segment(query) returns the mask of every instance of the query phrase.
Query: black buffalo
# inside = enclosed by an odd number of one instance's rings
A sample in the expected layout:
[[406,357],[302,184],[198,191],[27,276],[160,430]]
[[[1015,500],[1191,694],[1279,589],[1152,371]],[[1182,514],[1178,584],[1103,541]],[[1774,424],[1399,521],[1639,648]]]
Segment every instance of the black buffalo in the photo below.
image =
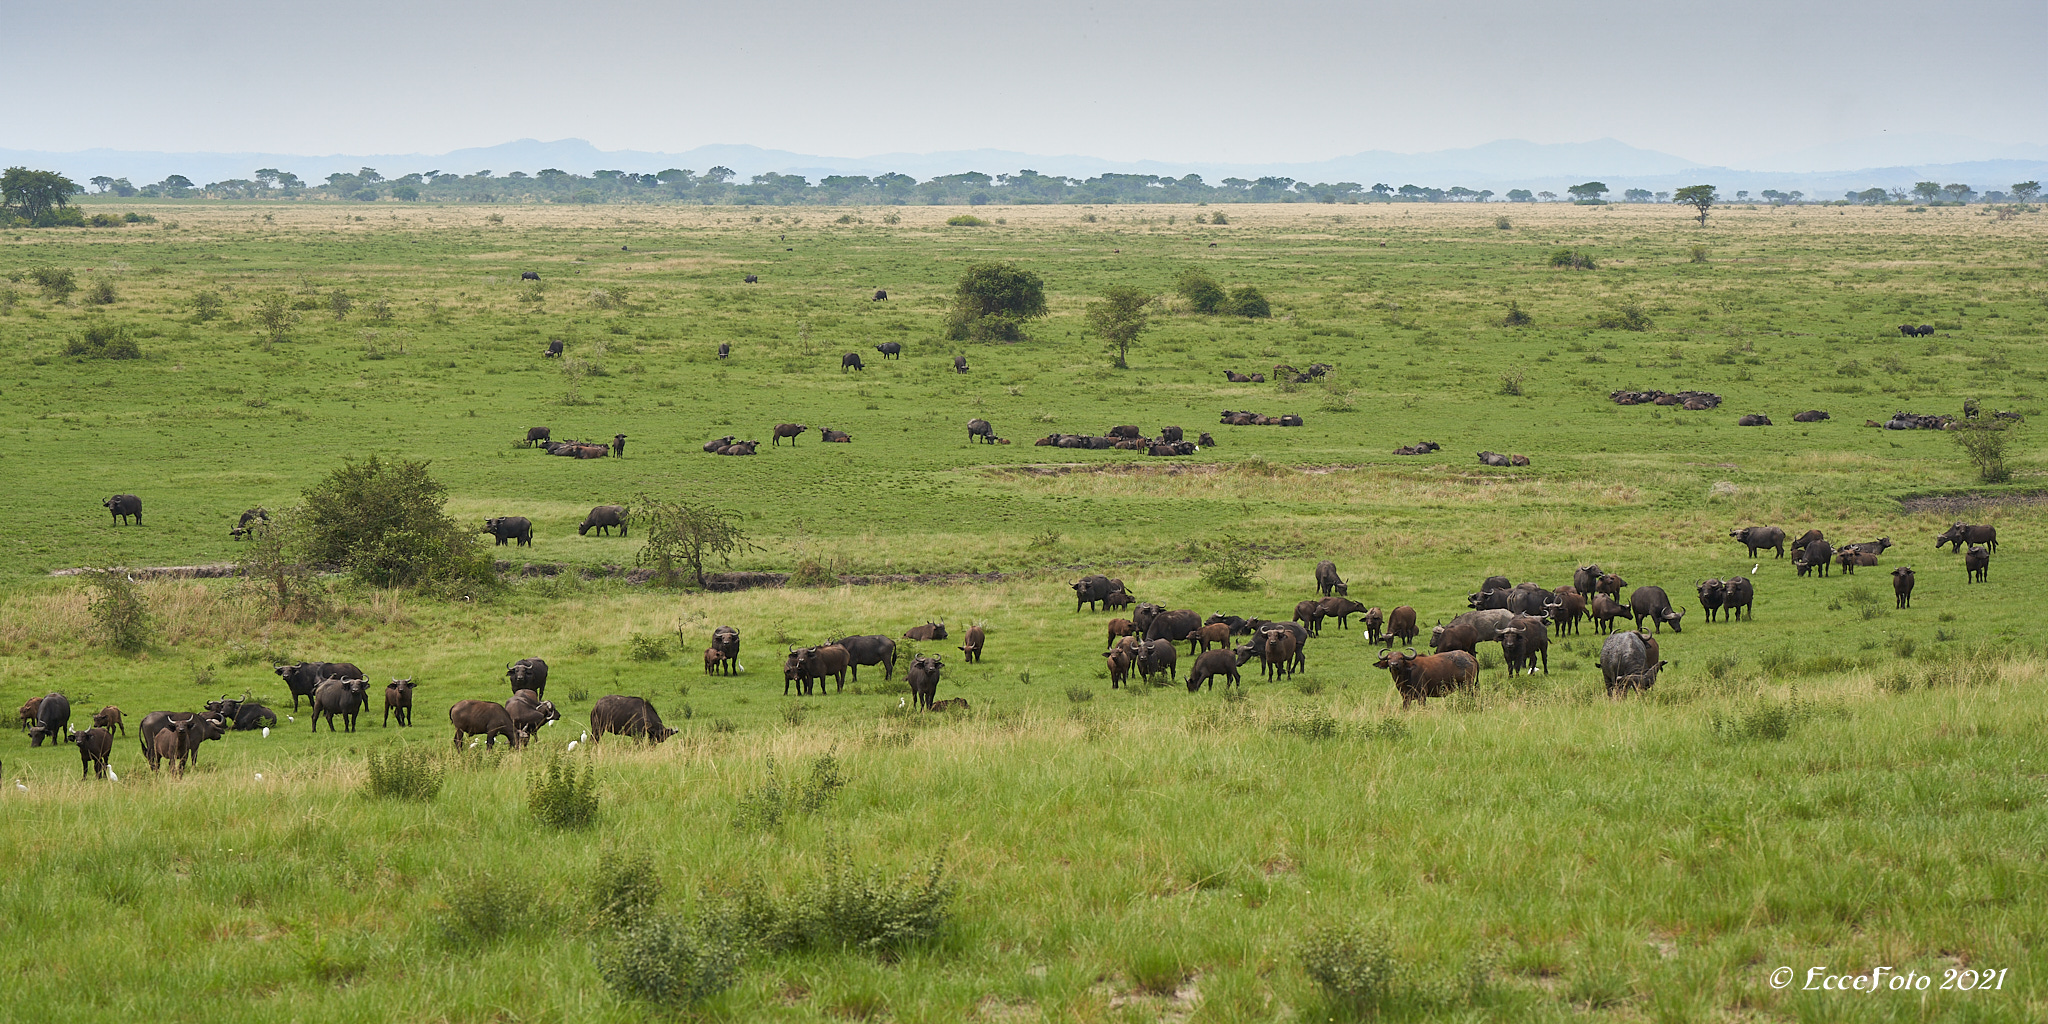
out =
[[886,290],[878,289],[874,293],[872,301],[883,301],[889,299]]
[[300,697],[312,699],[320,683],[329,678],[360,679],[367,678],[354,663],[309,663],[303,662],[288,666],[282,665],[274,666],[274,670],[286,683],[293,696],[293,711],[298,710]]
[[586,535],[595,528],[602,537],[610,528],[618,528],[620,538],[627,536],[628,528],[627,512],[625,508],[617,505],[601,505],[592,508],[584,521],[578,528],[579,535]]
[[723,437],[707,442],[702,446],[704,451],[708,453],[716,453],[734,443],[737,435],[727,435]]
[[900,358],[904,346],[899,342],[892,341],[879,344],[873,347],[880,353],[885,360],[891,358]]
[[850,352],[842,355],[842,373],[852,370],[864,370],[864,366],[859,354]]
[[506,675],[514,692],[523,689],[534,690],[538,696],[544,697],[548,676],[548,667],[545,661],[539,658],[525,658],[508,665]]
[[1972,525],[1956,523],[1937,537],[1936,548],[1945,543],[1952,545],[1952,553],[1958,552],[1966,545],[1985,545],[1994,553],[1998,546],[1996,526],[1986,525]]
[[139,525],[142,509],[140,498],[134,495],[115,495],[103,501],[103,507],[109,510],[116,524],[126,522],[130,516],[135,524]]
[[831,642],[846,651],[854,680],[858,683],[858,667],[880,665],[885,671],[885,681],[892,679],[897,647],[895,640],[882,635],[861,635],[847,637]]
[[516,542],[518,546],[531,546],[533,531],[531,521],[524,517],[500,517],[485,520],[482,532],[489,533],[495,537],[495,546],[503,546],[510,542]]
[[1111,594],[1122,591],[1121,581],[1098,575],[1090,575],[1070,585],[1076,596],[1076,611],[1079,612],[1085,603],[1093,611],[1098,602],[1107,602]]
[[335,731],[334,715],[341,714],[346,732],[354,732],[358,715],[367,700],[368,680],[359,678],[342,679],[330,678],[322,681],[317,687],[313,697],[312,727],[315,734],[324,715],[331,733]]
[[975,418],[968,421],[966,429],[971,443],[978,437],[986,443],[994,443],[996,436],[990,423],[986,419]]
[[544,353],[545,357],[559,357],[564,354],[565,342],[560,339],[551,339]]
[[67,697],[63,693],[53,692],[44,696],[36,708],[34,721],[29,730],[32,747],[40,747],[45,738],[68,740],[71,708]]
[[953,360],[956,373],[968,373],[969,369],[965,355],[956,355]]
[[523,271],[521,275],[521,280],[526,281],[540,281],[540,276],[536,271]]
[[731,351],[731,347],[730,343],[720,343],[718,350],[717,358],[723,360],[729,357]]

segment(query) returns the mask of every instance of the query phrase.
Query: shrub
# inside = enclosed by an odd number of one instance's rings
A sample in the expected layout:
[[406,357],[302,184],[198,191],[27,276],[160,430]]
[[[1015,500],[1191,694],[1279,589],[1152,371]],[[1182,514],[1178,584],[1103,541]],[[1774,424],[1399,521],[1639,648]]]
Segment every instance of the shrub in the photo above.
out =
[[824,876],[798,894],[794,903],[809,945],[821,948],[848,947],[869,951],[893,950],[931,939],[943,928],[955,890],[944,878],[944,856],[937,857],[921,876],[910,872],[891,880],[876,869],[857,871],[846,852],[835,845],[826,852]]
[[1033,272],[1003,262],[982,262],[969,265],[956,287],[954,308],[946,317],[946,338],[954,340],[1022,340],[1024,324],[1047,314],[1043,280]]
[[1521,371],[1516,370],[1499,374],[1500,385],[1498,389],[1498,394],[1506,396],[1519,396],[1523,394],[1523,384],[1525,377]]
[[744,959],[742,947],[726,931],[713,927],[692,927],[677,918],[654,918],[626,929],[598,948],[595,957],[601,977],[617,996],[672,1008],[683,1008],[724,991],[737,979]]
[[456,524],[445,512],[446,488],[428,474],[428,462],[397,460],[387,463],[374,454],[365,462],[348,461],[303,493],[304,502],[294,517],[295,533],[308,560],[345,566],[359,581],[372,586],[418,586],[469,593],[498,586],[496,576],[474,533]]
[[450,886],[441,899],[447,906],[437,917],[436,930],[443,944],[460,948],[472,948],[487,945],[507,935],[526,930],[533,921],[535,904],[542,896],[533,886],[515,875],[497,876],[482,871],[467,875]]
[[1372,1008],[1387,998],[1400,978],[1400,969],[1382,934],[1356,926],[1320,926],[1308,931],[1300,944],[1298,955],[1304,971],[1334,1001],[1358,1010]]
[[1565,248],[1560,248],[1552,251],[1548,258],[1548,263],[1550,267],[1583,270],[1596,269],[1596,264],[1590,252]]
[[1502,327],[1522,327],[1532,325],[1534,321],[1532,316],[1519,309],[1518,301],[1511,301],[1507,311],[1501,322]]
[[945,223],[949,226],[963,226],[972,227],[987,226],[989,222],[977,216],[970,214],[959,214],[948,218]]
[[834,750],[812,759],[804,776],[786,787],[782,782],[772,755],[767,758],[767,779],[762,786],[742,796],[735,808],[732,827],[741,831],[774,831],[789,815],[814,814],[821,810],[846,783]]
[[2003,460],[2011,436],[2007,427],[2001,423],[1966,423],[1953,425],[1952,437],[1967,459],[1977,469],[1980,481],[1987,483],[2000,483],[2010,480],[2012,473]]
[[662,635],[636,632],[629,636],[626,642],[627,654],[633,661],[657,661],[666,660],[669,656],[666,637]]
[[1226,215],[1222,211],[1217,211],[1210,214],[1210,223],[1217,225],[1228,225],[1229,221]]
[[111,305],[118,301],[118,297],[112,282],[106,279],[99,279],[87,288],[81,300],[88,305]]
[[192,296],[193,318],[194,322],[204,322],[221,317],[223,310],[223,300],[217,292],[203,291]]
[[445,779],[445,766],[423,746],[415,745],[403,747],[383,753],[373,750],[366,755],[367,776],[363,791],[369,796],[429,801],[435,798]]
[[1654,324],[1640,303],[1628,302],[1620,305],[1609,311],[1603,313],[1596,319],[1595,326],[1601,329],[1616,329],[1640,332],[1647,330]]
[[329,294],[327,305],[334,318],[338,321],[345,319],[354,306],[354,299],[341,289],[335,289]]
[[1181,274],[1175,285],[1176,292],[1186,300],[1194,313],[1213,314],[1222,310],[1228,300],[1228,295],[1219,283],[1207,274],[1197,269],[1188,269]]
[[588,885],[589,909],[592,927],[600,930],[615,931],[639,925],[651,917],[665,889],[649,856],[644,853],[608,847],[601,851],[598,865]]
[[587,828],[595,822],[599,807],[594,768],[586,762],[581,773],[558,750],[545,765],[536,768],[528,777],[527,798],[529,811],[540,824],[559,829]]
[[1398,718],[1389,716],[1383,718],[1371,732],[1375,738],[1391,741],[1399,741],[1407,738],[1409,734],[1409,727]]
[[63,301],[77,289],[75,272],[68,268],[45,267],[32,268],[28,273],[28,278],[43,291],[45,297],[52,300]]
[[1331,738],[1338,734],[1338,723],[1328,711],[1319,706],[1310,706],[1295,711],[1273,722],[1274,731],[1297,736],[1304,739],[1317,740]]
[[1690,251],[1690,262],[1697,264],[1704,264],[1709,262],[1710,251],[1706,245],[1693,245]]
[[1496,228],[1504,231],[1512,229],[1512,224],[1509,218],[1505,215],[1498,215],[1494,222]]
[[1798,722],[1818,712],[1813,704],[1800,698],[1795,690],[1784,702],[1761,697],[1748,707],[1727,712],[1715,711],[1710,716],[1709,724],[1715,735],[1726,740],[1783,740]]
[[1251,588],[1258,578],[1263,562],[1263,558],[1232,533],[1226,535],[1203,546],[1197,558],[1200,576],[1204,583],[1220,589],[1235,590],[1246,590]]
[[95,318],[86,324],[82,334],[68,341],[65,351],[66,356],[108,359],[136,359],[141,357],[139,346],[129,335],[126,326]]
[[300,313],[295,310],[290,299],[281,292],[273,292],[259,298],[252,310],[256,322],[263,330],[267,343],[278,343],[286,340],[292,327],[296,326],[300,319]]
[[1272,314],[1270,304],[1255,286],[1246,285],[1231,289],[1226,309],[1229,314],[1249,318],[1270,318]]
[[1071,686],[1066,689],[1066,694],[1071,703],[1084,703],[1092,700],[1095,695],[1091,689],[1079,686]]
[[111,568],[86,571],[84,575],[92,594],[88,606],[98,641],[111,650],[123,653],[136,653],[148,647],[155,633],[147,603],[124,569]]
[[728,566],[731,555],[756,550],[746,539],[740,525],[743,517],[736,511],[680,500],[661,500],[642,493],[634,508],[635,525],[641,527],[647,543],[636,557],[636,564],[656,569],[656,581],[673,586],[678,580],[678,569],[687,569],[699,586],[706,586],[705,567],[713,557]]

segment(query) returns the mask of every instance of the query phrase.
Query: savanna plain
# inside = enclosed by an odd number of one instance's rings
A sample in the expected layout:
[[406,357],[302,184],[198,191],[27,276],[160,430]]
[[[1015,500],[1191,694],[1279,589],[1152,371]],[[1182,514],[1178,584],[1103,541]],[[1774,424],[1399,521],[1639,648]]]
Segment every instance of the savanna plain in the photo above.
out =
[[[2037,1021],[2046,1018],[2048,633],[2034,600],[2048,461],[2034,431],[2048,379],[2048,214],[1956,208],[1717,207],[1703,227],[1673,206],[1325,205],[1207,208],[978,208],[982,226],[947,226],[948,209],[91,203],[154,222],[0,236],[0,703],[65,691],[81,720],[106,703],[128,712],[108,780],[81,780],[74,746],[0,746],[0,1021],[87,1015],[166,1021],[1131,1020]],[[1068,583],[1099,571],[1163,607],[1286,619],[1327,557],[1362,603],[1447,621],[1490,574],[1554,587],[1593,562],[1688,609],[1653,690],[1610,701],[1591,629],[1553,640],[1547,673],[1510,677],[1487,644],[1478,691],[1404,708],[1356,624],[1308,640],[1305,672],[1233,690],[1108,683],[1104,611],[1075,610]],[[252,547],[229,537],[244,508],[287,509],[336,468],[369,458],[427,461],[457,521],[529,516],[534,545],[496,548],[503,583],[471,593],[373,588],[337,574],[313,578],[317,599],[282,615],[250,581],[143,573],[147,567],[234,565]],[[717,567],[769,586],[663,589],[632,572],[644,538],[576,533],[591,506],[682,498],[734,511],[751,545]],[[945,657],[939,693],[968,711],[920,713],[872,667],[843,692],[785,697],[779,668],[788,646],[943,621],[954,639],[901,645]],[[1050,309],[1018,342],[944,341],[943,320],[967,265],[997,259],[1041,275]],[[148,770],[133,734],[141,715],[247,692],[279,712],[271,733],[230,732],[182,776]],[[563,717],[522,750],[451,747],[450,703],[507,697],[506,662],[541,656]],[[356,732],[312,732],[270,666],[300,660],[356,662],[374,697]],[[1727,533],[1750,523],[1896,545],[1855,575],[1797,578],[1788,559],[1752,559]],[[1896,412],[1959,415],[1965,399],[2025,417],[2004,434],[2006,481],[1987,483],[1948,431],[1870,429]],[[1123,425],[1211,432],[1216,445],[1186,457],[1034,446],[1036,437]],[[149,618],[139,651],[110,646],[77,567],[126,566]],[[646,696],[678,732],[663,744],[581,740],[592,704],[609,693]],[[1119,284],[1162,296],[1120,369],[1083,310]],[[1195,314],[1172,287],[1190,269],[1265,294],[1270,319]],[[1982,584],[1932,538],[1955,521],[1997,525],[2000,545]],[[1753,619],[1706,622],[1693,586],[1739,574],[1755,581]],[[566,459],[521,444],[534,425],[563,438],[629,437],[624,458]],[[698,657],[717,624],[740,630],[743,672],[706,677]],[[1715,391],[1711,411],[1610,402],[1616,388]],[[746,458],[705,454],[712,437],[761,438],[786,421],[810,431]],[[415,678],[418,725],[382,726],[376,690]],[[1877,992],[1806,991],[1814,978],[1889,970]],[[1201,572],[1226,551],[1258,563],[1242,590]],[[1219,425],[1223,409],[1303,416],[1302,427]],[[80,339],[126,336],[138,358],[94,358]],[[114,525],[102,500],[140,495],[143,522]],[[1275,364],[1332,367],[1309,384],[1273,380]],[[1896,607],[1889,572],[1918,571],[1911,607]],[[269,332],[255,310],[280,300],[299,320]],[[978,665],[955,649],[972,623],[989,638]],[[1479,466],[1479,450],[1527,455],[1528,467]],[[972,444],[971,417],[1014,443]],[[376,795],[397,769],[416,797]]]

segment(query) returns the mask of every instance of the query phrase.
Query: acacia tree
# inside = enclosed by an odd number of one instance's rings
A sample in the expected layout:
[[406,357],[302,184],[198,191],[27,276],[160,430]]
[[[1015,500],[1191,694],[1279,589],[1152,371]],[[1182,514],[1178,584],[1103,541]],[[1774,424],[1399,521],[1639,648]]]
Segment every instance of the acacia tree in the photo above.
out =
[[955,309],[946,317],[946,337],[956,340],[1021,340],[1024,323],[1047,314],[1043,280],[1035,273],[1005,262],[982,262],[969,265],[955,289]]
[[1134,287],[1119,285],[1105,289],[1101,301],[1089,305],[1085,312],[1088,321],[1115,353],[1114,367],[1121,369],[1128,368],[1126,356],[1129,347],[1150,324],[1145,308],[1154,300],[1151,295]]
[[1699,211],[1697,218],[1701,226],[1705,226],[1709,211],[1718,198],[1713,185],[1695,185],[1682,188],[1674,193],[1672,199],[1674,203],[1693,206]]
[[2011,186],[2011,194],[2020,202],[2031,202],[2040,194],[2041,186],[2039,182],[2034,180],[2017,183]]
[[70,196],[83,190],[68,178],[56,172],[31,170],[22,166],[14,166],[0,173],[0,205],[12,210],[20,217],[33,223],[48,217],[54,209],[66,206]]
[[1593,201],[1611,190],[1604,183],[1596,181],[1590,181],[1581,184],[1568,187],[1567,192],[1581,201]]
[[714,558],[729,568],[731,555],[758,549],[743,536],[740,512],[682,500],[662,500],[643,494],[637,497],[632,518],[641,526],[646,543],[636,557],[636,565],[655,569],[657,584],[674,586],[679,568],[686,569],[699,587],[708,586],[705,574],[706,562]]

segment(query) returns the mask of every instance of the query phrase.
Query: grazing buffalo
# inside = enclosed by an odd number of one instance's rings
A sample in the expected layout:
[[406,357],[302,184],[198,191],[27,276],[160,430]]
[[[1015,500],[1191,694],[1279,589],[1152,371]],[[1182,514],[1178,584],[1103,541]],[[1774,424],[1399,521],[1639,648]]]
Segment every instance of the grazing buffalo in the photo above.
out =
[[676,733],[675,729],[664,726],[656,708],[643,698],[619,695],[608,695],[597,702],[590,715],[590,724],[594,743],[599,742],[608,732],[631,736],[658,744]]
[[920,641],[942,640],[949,638],[943,622],[933,622],[928,620],[926,624],[914,627],[907,631],[902,635],[909,639]]
[[1807,545],[1813,542],[1825,539],[1823,531],[1816,529],[1810,529],[1792,542],[1791,546],[1795,554],[1802,552]]
[[132,517],[133,524],[140,525],[142,507],[139,497],[132,495],[116,495],[104,500],[102,504],[111,513],[114,523],[118,525],[127,521]]
[[913,659],[906,672],[906,678],[915,706],[931,710],[935,702],[935,694],[941,678],[942,659],[934,655],[919,655]]
[[[739,667],[738,662],[740,650],[740,635],[736,629],[730,626],[722,625],[713,630],[712,645],[722,656],[721,665],[726,675],[736,674]],[[890,645],[893,660],[893,641]]]
[[1356,602],[1342,596],[1332,596],[1323,599],[1320,603],[1320,610],[1323,618],[1337,618],[1340,628],[1348,628],[1348,615],[1364,613],[1367,609],[1362,603]]
[[[858,683],[858,669],[862,666],[881,666],[885,673],[885,682],[893,678],[893,670],[897,655],[897,644],[895,640],[882,635],[847,636],[831,643],[846,650],[854,681]],[[733,652],[736,658],[737,649],[736,645]]]
[[1477,689],[1478,661],[1471,653],[1462,650],[1430,655],[1417,655],[1412,647],[1399,653],[1383,648],[1374,666],[1388,670],[1397,690],[1402,696],[1404,709],[1411,703],[1419,702],[1426,707],[1428,698],[1446,696],[1460,688]]
[[718,349],[717,358],[721,360],[729,358],[731,351],[731,343],[721,343]]
[[82,764],[81,780],[94,777],[105,779],[112,747],[112,735],[104,728],[95,726],[82,733],[73,734],[72,741],[77,745]]
[[1915,582],[1914,570],[1908,566],[1893,569],[1895,600],[1895,608],[1906,609],[1911,607],[1911,597]]
[[627,537],[629,525],[627,508],[618,505],[600,505],[592,508],[578,528],[579,536],[588,535],[591,530],[596,529],[600,536],[607,536],[610,529],[616,528],[620,537]]
[[1708,579],[1698,584],[1696,588],[1701,608],[1705,615],[1706,621],[1713,622],[1722,607],[1726,596],[1726,583],[1719,579]]
[[1946,543],[1952,545],[1952,553],[1960,551],[1964,545],[1985,545],[1994,553],[1998,546],[1996,526],[1987,525],[1969,525],[1958,522],[1938,536],[1936,544],[1937,548]]
[[67,696],[59,692],[50,692],[40,699],[34,710],[34,720],[28,729],[32,747],[40,747],[46,737],[53,741],[69,739],[70,729],[71,707]]
[[565,349],[565,342],[560,339],[553,339],[548,343],[548,347],[544,352],[544,357],[559,357],[563,356]]
[[963,653],[968,663],[977,663],[981,661],[983,648],[985,643],[985,632],[981,626],[971,626],[966,636],[965,643],[959,648]]
[[777,424],[773,429],[773,436],[771,440],[771,446],[778,446],[783,438],[790,439],[792,447],[796,446],[798,436],[807,429],[806,425],[790,423]]
[[1100,575],[1090,575],[1079,580],[1070,585],[1076,596],[1076,611],[1079,612],[1085,603],[1092,611],[1099,602],[1106,607],[1111,595],[1125,593],[1121,580],[1116,580]]
[[258,532],[269,528],[269,518],[267,509],[260,507],[253,507],[246,510],[240,515],[237,526],[230,530],[231,538],[237,540],[256,536]]
[[146,751],[152,772],[159,770],[165,759],[175,762],[177,774],[183,776],[186,765],[185,737],[189,729],[189,721],[166,722],[150,739]]
[[1610,635],[1602,646],[1599,661],[1608,696],[1624,695],[1631,689],[1647,689],[1654,685],[1658,673],[1667,664],[1659,660],[1657,641],[1651,636],[1635,631],[1626,631]]
[[1173,642],[1185,640],[1203,625],[1200,614],[1192,610],[1184,610],[1163,611],[1153,616],[1144,628],[1144,639],[1149,641],[1163,639]]
[[884,301],[888,299],[887,291],[882,289],[877,289],[874,293],[873,297],[871,301]]
[[331,733],[335,731],[334,715],[342,715],[345,732],[354,732],[358,714],[367,700],[366,694],[368,683],[366,679],[345,679],[331,678],[322,681],[316,689],[313,699],[312,727],[315,734],[324,715]]
[[1971,545],[1965,555],[1965,566],[1969,583],[1988,582],[1988,569],[1992,553],[1982,545]]
[[890,341],[873,346],[884,359],[899,358],[903,350],[903,346],[901,342]]
[[1323,616],[1320,601],[1313,599],[1307,599],[1297,603],[1292,616],[1292,621],[1303,622],[1311,636],[1319,635]]
[[537,281],[541,280],[540,275],[534,271],[529,270],[521,273],[521,281]]
[[1827,412],[1818,409],[1803,411],[1795,414],[1793,418],[1795,422],[1807,423],[1824,421],[1830,418]]
[[743,283],[748,284],[755,284],[759,282],[759,276],[755,274],[746,274],[743,278]]
[[449,719],[454,729],[453,746],[460,751],[465,739],[474,736],[483,737],[487,748],[494,748],[496,739],[503,736],[514,750],[526,745],[527,735],[518,729],[505,705],[481,700],[467,699],[458,702],[450,708]]
[[975,418],[967,422],[967,433],[971,443],[978,437],[985,443],[994,443],[995,435],[991,424],[985,419]]
[[1335,594],[1340,595],[1348,595],[1348,585],[1341,579],[1333,562],[1328,560],[1323,560],[1316,565],[1314,573],[1319,595],[1325,597]]
[[1431,632],[1432,636],[1431,645],[1434,651],[1440,653],[1453,650],[1462,651],[1476,655],[1476,647],[1480,641],[1476,630],[1471,624],[1454,622],[1450,624],[1433,626]]
[[118,706],[108,705],[92,716],[92,726],[109,730],[111,732],[117,730],[125,736],[124,715]]
[[412,678],[400,679],[394,678],[384,691],[384,726],[388,728],[395,713],[400,727],[405,728],[412,724],[413,695],[417,684]]
[[1578,634],[1580,622],[1587,616],[1587,602],[1585,597],[1574,590],[1560,588],[1556,595],[1557,600],[1545,607],[1545,611],[1551,622],[1557,626],[1559,635],[1569,633]]
[[965,355],[956,355],[953,359],[955,372],[963,374],[969,372],[969,367]]
[[1543,673],[1548,675],[1547,654],[1549,639],[1544,619],[1518,615],[1510,625],[1499,632],[1499,640],[1509,676],[1513,676],[1526,669],[1527,674],[1535,675],[1540,660]]
[[1629,610],[1605,592],[1595,595],[1589,606],[1589,614],[1596,630],[1602,633],[1611,633],[1616,619],[1629,615]]
[[1226,649],[1207,651],[1196,658],[1187,681],[1188,692],[1198,692],[1206,682],[1213,690],[1213,678],[1219,676],[1227,678],[1226,690],[1233,685],[1242,688],[1241,677],[1238,670],[1241,656],[1248,660],[1250,650],[1248,646],[1236,651]]
[[1784,558],[1785,533],[1782,528],[1773,526],[1748,526],[1729,532],[1732,538],[1746,547],[1749,557],[1755,558],[1760,550],[1775,549],[1777,558]]
[[864,365],[859,353],[847,352],[842,357],[842,374],[850,370],[864,370]]
[[535,735],[547,724],[561,719],[560,713],[552,702],[539,699],[532,691],[521,691],[516,693],[504,705],[514,724],[515,732],[524,734],[529,738]]
[[546,661],[539,658],[525,658],[510,664],[506,672],[512,690],[529,689],[544,697],[549,671]]
[[1137,648],[1138,656],[1137,661],[1141,676],[1147,683],[1153,675],[1163,673],[1171,677],[1174,673],[1177,662],[1177,649],[1173,640],[1156,639],[1141,643]]
[[1754,586],[1748,577],[1739,576],[1726,580],[1725,591],[1722,600],[1722,608],[1725,619],[1738,620],[1745,617],[1753,619]]
[[351,679],[368,678],[354,663],[311,663],[303,662],[288,666],[274,666],[274,670],[286,683],[293,696],[293,711],[297,711],[300,697],[311,699],[320,683],[326,679],[337,678]]
[[509,542],[516,542],[517,546],[531,546],[533,534],[532,523],[525,517],[500,517],[485,520],[482,532],[492,534],[495,539],[495,546],[504,546]]
[[1830,575],[1830,566],[1835,554],[1833,546],[1825,540],[1816,540],[1808,543],[1794,560],[1794,564],[1800,576],[1805,576],[1810,570],[1823,577]]
[[1639,632],[1641,623],[1647,618],[1652,621],[1657,631],[1661,632],[1661,626],[1668,623],[1673,626],[1675,632],[1682,632],[1680,623],[1684,610],[1673,610],[1667,594],[1662,588],[1654,586],[1642,586],[1634,589],[1630,597],[1630,613]]
[[1396,606],[1389,614],[1385,634],[1388,638],[1397,639],[1406,644],[1412,643],[1419,632],[1416,611],[1411,605]]

